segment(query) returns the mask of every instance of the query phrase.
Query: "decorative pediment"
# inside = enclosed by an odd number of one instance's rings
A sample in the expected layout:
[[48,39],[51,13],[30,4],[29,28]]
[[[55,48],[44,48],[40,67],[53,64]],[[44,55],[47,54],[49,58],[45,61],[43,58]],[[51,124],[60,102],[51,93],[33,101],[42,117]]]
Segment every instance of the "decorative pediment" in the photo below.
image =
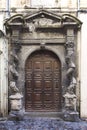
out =
[[33,19],[43,18],[43,17],[54,20],[61,21],[61,16],[55,14],[51,12],[45,10],[41,10],[33,14],[29,15],[28,15],[24,17],[26,21],[29,21]]
[[81,21],[74,16],[69,14],[64,14],[63,16],[62,14],[63,22],[64,23],[73,24],[71,23],[78,25],[80,27],[82,23]]
[[15,15],[9,18],[5,23],[5,25],[20,25],[24,23],[24,19],[22,14],[18,14],[16,15]]
[[7,20],[5,24],[9,26],[16,25],[24,25],[26,27],[31,28],[29,29],[34,28],[59,28],[63,27],[67,25],[74,25],[78,27],[80,27],[82,23],[81,22],[80,20],[79,20],[75,17],[71,15],[67,14],[63,14],[62,16],[60,15],[55,14],[55,13],[44,10],[41,10],[37,12],[32,14],[29,14],[25,16],[21,15],[23,14],[18,14],[13,16]]

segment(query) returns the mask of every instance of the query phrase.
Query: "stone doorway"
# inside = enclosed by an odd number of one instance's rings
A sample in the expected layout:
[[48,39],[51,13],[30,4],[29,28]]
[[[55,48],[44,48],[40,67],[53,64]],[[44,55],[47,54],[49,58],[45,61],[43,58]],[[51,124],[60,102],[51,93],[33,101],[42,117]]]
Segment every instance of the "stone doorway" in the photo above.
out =
[[38,50],[40,51],[36,51],[29,56],[26,61],[25,68],[25,110],[26,112],[33,111],[49,111],[51,112],[56,111],[56,112],[60,110],[61,108],[61,64],[59,59],[53,52],[45,50]]
[[[56,13],[45,10],[40,10],[27,14],[20,14],[12,16],[11,18],[6,21],[5,26],[6,24],[6,29],[7,35],[10,40],[9,41],[9,55],[8,53],[9,59],[9,84],[14,83],[14,86],[10,86],[11,89],[9,89],[9,95],[12,95],[14,90],[10,90],[15,88],[16,86],[16,91],[23,95],[23,97],[21,109],[25,111],[25,113],[40,112],[59,112],[60,111],[63,115],[66,114],[66,111],[77,111],[76,107],[79,107],[79,103],[77,104],[76,102],[79,95],[77,92],[78,88],[76,79],[78,78],[78,74],[77,59],[77,33],[78,29],[80,29],[82,23],[75,17],[71,15],[59,13],[58,12]],[[11,109],[12,111],[12,107],[11,105]]]

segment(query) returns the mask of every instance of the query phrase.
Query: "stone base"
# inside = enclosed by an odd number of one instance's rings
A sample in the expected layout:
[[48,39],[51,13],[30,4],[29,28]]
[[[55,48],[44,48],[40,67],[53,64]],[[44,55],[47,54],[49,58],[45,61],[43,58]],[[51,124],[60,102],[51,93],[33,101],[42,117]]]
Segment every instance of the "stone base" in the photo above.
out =
[[23,120],[24,115],[23,110],[19,110],[21,111],[12,111],[9,113],[8,120],[12,120],[17,121]]
[[38,113],[36,112],[32,114],[32,112],[26,113],[22,112],[24,111],[22,110],[18,111],[12,111],[9,113],[8,120],[19,121],[25,119],[26,117],[30,118],[28,117],[36,117],[34,118],[39,117],[41,117],[42,119],[42,117],[55,118],[60,121],[62,121],[60,120],[64,121],[62,120],[72,122],[78,122],[82,120],[79,118],[79,113],[74,111],[65,111],[56,113],[52,112],[54,113],[50,113],[48,112],[43,115],[43,113]]
[[63,115],[63,119],[64,121],[77,122],[81,121],[79,117],[79,113],[74,111],[65,111]]

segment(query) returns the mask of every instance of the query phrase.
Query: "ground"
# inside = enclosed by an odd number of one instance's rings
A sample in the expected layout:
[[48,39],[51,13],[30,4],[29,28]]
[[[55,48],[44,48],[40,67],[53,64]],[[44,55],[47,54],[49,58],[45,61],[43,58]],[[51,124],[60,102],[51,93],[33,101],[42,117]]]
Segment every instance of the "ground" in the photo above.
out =
[[68,122],[61,120],[59,120],[55,118],[49,118],[43,117],[45,118],[40,117],[36,118],[38,117],[34,117],[30,118],[26,118],[20,121],[10,121],[6,120],[4,121],[0,121],[0,130],[87,130],[87,123],[86,121],[82,121],[82,120],[78,122]]

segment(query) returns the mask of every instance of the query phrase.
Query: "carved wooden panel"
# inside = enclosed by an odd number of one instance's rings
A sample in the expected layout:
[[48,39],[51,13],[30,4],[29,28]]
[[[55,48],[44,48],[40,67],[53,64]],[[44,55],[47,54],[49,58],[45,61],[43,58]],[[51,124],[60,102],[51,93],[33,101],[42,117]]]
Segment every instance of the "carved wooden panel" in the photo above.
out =
[[26,82],[25,89],[25,110],[28,111],[57,111],[61,109],[61,65],[59,60],[58,57],[51,52],[47,51],[38,51],[34,53],[27,59],[25,67],[25,78]]

